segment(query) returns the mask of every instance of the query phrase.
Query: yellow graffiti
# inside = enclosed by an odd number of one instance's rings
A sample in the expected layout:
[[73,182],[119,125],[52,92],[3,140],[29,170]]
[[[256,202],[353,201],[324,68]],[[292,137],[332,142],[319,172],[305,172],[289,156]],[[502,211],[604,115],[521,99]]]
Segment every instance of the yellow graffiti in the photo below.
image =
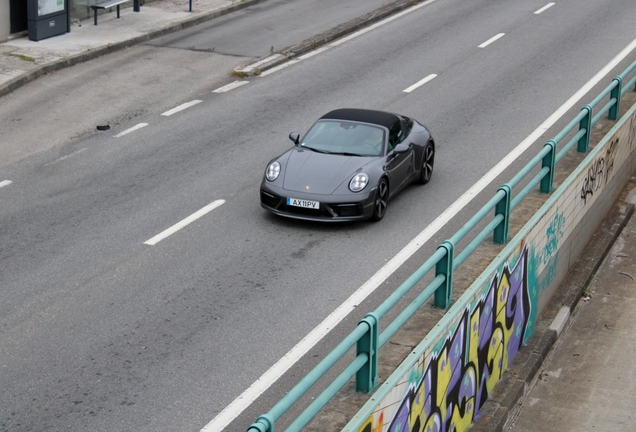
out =
[[373,415],[371,415],[360,427],[358,430],[358,432],[371,432],[373,425]]
[[[472,423],[475,412],[475,404],[476,402],[474,396],[459,402],[464,404],[465,410],[463,414],[460,411],[459,406],[454,406],[453,413],[451,420],[450,431],[462,432],[468,430]],[[472,380],[475,384],[477,381],[475,369],[472,367],[467,368],[463,380]]]
[[480,326],[481,314],[479,308],[475,308],[474,312],[472,313],[470,321],[469,338],[469,356],[468,361],[473,364],[478,364],[480,331]]
[[436,430],[440,430],[441,426],[441,420],[437,414],[430,416],[430,417],[422,430],[423,432],[427,432]]
[[[513,270],[506,264],[501,272],[493,276],[487,290],[483,292],[474,304],[464,310],[454,330],[435,346],[433,353],[422,357],[416,368],[410,371],[408,391],[399,401],[391,397],[391,401],[370,416],[357,432],[468,432],[476,415],[503,376],[510,362],[521,346],[528,321],[530,305],[526,271],[527,267],[527,249],[525,245]],[[390,416],[385,424],[383,414]]]
[[492,370],[486,382],[486,387],[489,394],[491,393],[497,383],[500,379],[503,372],[499,365],[503,362],[504,351],[503,346],[503,332],[498,328],[493,331],[487,356],[487,364],[492,365]]
[[440,352],[438,359],[438,367],[436,379],[437,384],[436,387],[437,389],[436,398],[441,418],[446,420],[447,416],[447,403],[448,387],[450,384],[452,376],[452,370],[449,358],[448,357],[448,351],[446,347]]
[[[358,430],[358,432],[382,432],[382,429],[384,421],[383,416],[384,418],[384,413],[380,412],[377,422],[374,422],[374,415],[369,416],[366,421],[362,424]],[[374,423],[376,423],[376,427],[373,428]]]
[[426,420],[427,414],[424,409],[426,402],[428,392],[425,385],[426,381],[425,379],[422,379],[411,406],[411,409],[409,415],[409,429],[414,431],[414,426],[419,419],[419,424],[423,424]]
[[506,307],[508,303],[508,297],[510,293],[510,282],[507,274],[503,274],[499,285],[497,289],[498,303],[498,309],[496,315],[496,319],[497,327],[503,331],[501,342],[504,344],[501,356],[501,363],[494,363],[493,376],[496,369],[497,370],[499,378],[503,372],[508,369],[508,345],[514,330],[513,326],[508,327],[506,323]]

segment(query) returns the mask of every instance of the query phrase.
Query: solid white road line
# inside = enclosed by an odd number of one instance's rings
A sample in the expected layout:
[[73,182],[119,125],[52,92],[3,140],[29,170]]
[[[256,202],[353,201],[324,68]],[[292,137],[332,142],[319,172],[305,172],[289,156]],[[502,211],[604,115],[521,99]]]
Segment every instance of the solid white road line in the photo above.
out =
[[504,33],[500,33],[495,36],[478,46],[478,48],[484,48],[491,44],[497,40],[501,38],[506,34]]
[[212,93],[223,93],[239,87],[249,83],[249,81],[234,81],[234,82],[213,90]]
[[176,107],[161,114],[163,116],[170,116],[176,113],[202,102],[201,100],[193,100],[195,101],[188,102],[180,105]]
[[263,77],[279,71],[287,67],[297,63],[301,61],[319,54],[329,49],[331,46],[327,45],[303,55],[295,59],[290,60],[277,66],[263,72],[258,76]]
[[392,21],[400,18],[419,9],[428,5],[435,2],[437,0],[428,0],[424,2],[414,6],[377,23],[351,34],[328,45],[331,46],[337,46],[346,42],[367,32],[379,27]]
[[552,2],[550,3],[549,3],[545,6],[538,10],[533,13],[539,15],[540,14],[551,7],[555,5],[555,4],[556,3]]
[[0,188],[3,187],[7,186],[13,183],[9,180],[5,180],[0,182]]
[[[293,59],[267,70],[262,72],[259,76],[260,77],[264,77],[279,71],[287,67],[297,63],[302,59],[299,58],[297,59]],[[329,47],[326,47],[321,50],[321,52],[327,49]]]
[[409,93],[437,77],[436,73],[428,75],[428,76],[416,83],[404,90],[402,92]]
[[188,225],[211,211],[225,203],[225,200],[216,200],[198,211],[157,235],[143,243],[149,245],[154,245]]
[[305,54],[298,57],[298,60],[304,60],[308,58],[310,58],[323,52],[330,48],[330,46],[326,46],[319,48],[309,52]]
[[636,47],[636,38],[589,81],[506,157],[502,160],[427,227],[340,306],[268,370],[203,428],[200,432],[220,432],[237,417],[294,364],[382,283],[453,217],[526,150],[550,127],[561,117]]
[[399,13],[374,24],[335,41],[316,50],[312,51],[297,58],[270,69],[261,73],[259,76],[263,77],[279,71],[300,61],[314,56],[323,52],[330,48],[335,47],[351,40],[365,33],[388,23],[403,16],[413,12],[438,0],[428,0],[424,2],[414,6]]
[[117,138],[123,136],[127,134],[135,131],[144,127],[148,126],[148,123],[140,123],[135,126],[123,131],[113,137]]

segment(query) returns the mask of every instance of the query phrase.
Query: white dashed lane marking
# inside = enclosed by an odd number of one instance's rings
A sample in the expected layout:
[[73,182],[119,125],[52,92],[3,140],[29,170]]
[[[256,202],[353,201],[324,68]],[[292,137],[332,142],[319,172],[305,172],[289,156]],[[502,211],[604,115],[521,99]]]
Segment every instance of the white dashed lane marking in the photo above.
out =
[[208,213],[218,207],[225,203],[225,200],[216,200],[198,211],[157,235],[148,240],[143,244],[150,245],[154,245],[185,227]]
[[540,14],[551,7],[555,5],[555,4],[556,3],[552,2],[550,3],[549,3],[545,6],[538,10],[533,13],[539,15]]
[[304,338],[219,413],[200,432],[220,432],[235,419],[301,358],[373,292],[408,259],[425,244],[449,221],[458,213],[476,196],[492,182],[525,151],[532,145],[595,85],[636,48],[636,38],[577,92],[513,150],[420,233],[393,258]]
[[223,93],[242,86],[249,83],[249,81],[234,81],[234,82],[221,87],[217,89],[212,91],[212,93]]
[[123,136],[129,133],[133,132],[142,128],[148,126],[148,123],[140,123],[136,125],[126,130],[125,130],[114,136],[116,138]]
[[170,116],[176,113],[181,111],[198,104],[202,102],[201,100],[193,100],[195,101],[188,102],[180,105],[176,107],[161,114],[163,116]]
[[416,83],[404,90],[402,91],[405,93],[409,93],[420,87],[438,76],[435,74],[428,75],[428,76]]
[[7,186],[13,183],[11,182],[13,181],[7,180],[3,180],[5,181],[0,181],[0,188],[3,187]]
[[500,33],[495,36],[478,46],[478,48],[484,48],[491,44],[497,40],[501,38],[506,34],[504,33]]

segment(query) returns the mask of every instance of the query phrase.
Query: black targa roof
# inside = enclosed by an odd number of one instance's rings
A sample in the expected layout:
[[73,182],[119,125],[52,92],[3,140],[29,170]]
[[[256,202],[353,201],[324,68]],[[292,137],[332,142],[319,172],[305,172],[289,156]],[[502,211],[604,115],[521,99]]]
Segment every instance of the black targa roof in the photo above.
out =
[[401,119],[396,114],[380,111],[364,109],[357,109],[348,108],[344,109],[340,109],[334,110],[324,115],[320,118],[321,120],[325,119],[342,120],[359,122],[375,124],[383,126],[389,129],[394,123]]

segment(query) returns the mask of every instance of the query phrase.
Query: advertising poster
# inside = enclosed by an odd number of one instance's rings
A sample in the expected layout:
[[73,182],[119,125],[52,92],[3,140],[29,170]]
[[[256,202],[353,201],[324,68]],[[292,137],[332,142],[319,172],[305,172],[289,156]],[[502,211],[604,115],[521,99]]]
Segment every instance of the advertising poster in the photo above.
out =
[[64,10],[64,0],[38,0],[38,16],[42,16],[57,12],[60,12]]

